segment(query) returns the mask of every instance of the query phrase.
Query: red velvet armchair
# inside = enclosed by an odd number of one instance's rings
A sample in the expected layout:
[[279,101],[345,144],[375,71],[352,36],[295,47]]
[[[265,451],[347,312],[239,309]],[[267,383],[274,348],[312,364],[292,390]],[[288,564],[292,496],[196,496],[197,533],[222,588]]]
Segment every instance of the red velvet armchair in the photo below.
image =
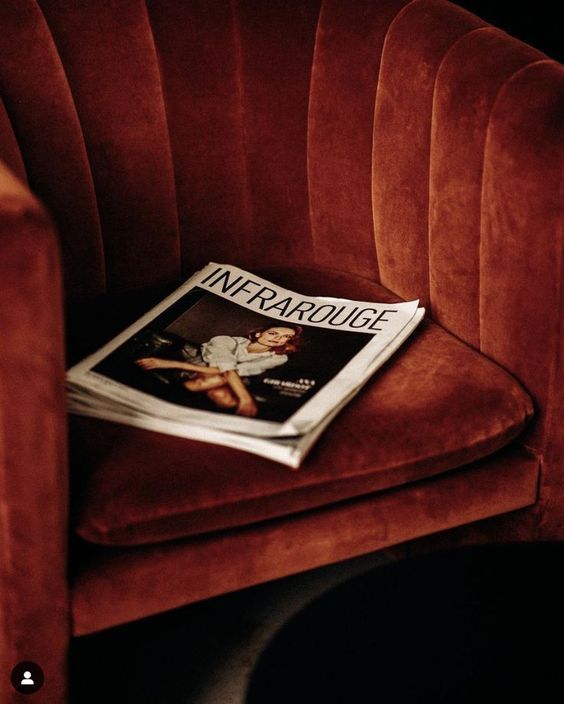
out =
[[[291,573],[467,525],[466,540],[559,539],[564,531],[562,335],[562,231],[559,227],[564,67],[443,0],[226,0],[221,2],[6,0],[0,4],[0,244],[2,351],[0,370],[0,702],[21,701],[9,688],[9,670],[21,659],[41,663],[47,680],[36,701],[60,703],[66,699],[66,659],[70,638]],[[65,418],[63,376],[65,364],[96,348],[209,259],[264,271],[271,279],[303,292],[368,299],[391,295],[420,298],[430,313],[424,326],[330,427],[299,472],[240,452],[97,421]]]

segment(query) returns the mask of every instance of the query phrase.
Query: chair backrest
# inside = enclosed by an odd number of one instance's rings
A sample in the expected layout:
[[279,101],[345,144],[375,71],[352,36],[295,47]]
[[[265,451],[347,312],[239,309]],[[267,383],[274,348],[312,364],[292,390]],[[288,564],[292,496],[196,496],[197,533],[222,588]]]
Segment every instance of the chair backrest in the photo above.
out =
[[539,418],[528,440],[537,451],[546,451],[545,435],[553,422],[555,383],[561,372],[560,336],[562,235],[558,230],[564,67],[445,0],[193,0],[189,1],[5,0],[0,5],[1,155],[47,204],[60,229],[68,298],[81,299],[102,293],[173,282],[212,259],[253,267],[278,263],[315,264],[351,271],[380,281],[405,297],[420,297],[438,322],[512,371],[538,400]]

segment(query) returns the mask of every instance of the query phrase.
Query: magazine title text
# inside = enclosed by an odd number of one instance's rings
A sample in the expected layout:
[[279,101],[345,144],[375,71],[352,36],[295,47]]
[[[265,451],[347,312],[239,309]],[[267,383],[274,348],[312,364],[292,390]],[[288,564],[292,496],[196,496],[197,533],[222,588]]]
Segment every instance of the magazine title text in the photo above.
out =
[[317,298],[298,297],[283,289],[267,286],[262,280],[258,281],[230,269],[219,267],[200,281],[198,285],[242,305],[276,318],[294,323],[316,325],[329,328],[349,329],[374,335],[383,330],[383,325],[393,319],[389,318],[399,311],[392,308],[379,308],[344,302],[324,302]]

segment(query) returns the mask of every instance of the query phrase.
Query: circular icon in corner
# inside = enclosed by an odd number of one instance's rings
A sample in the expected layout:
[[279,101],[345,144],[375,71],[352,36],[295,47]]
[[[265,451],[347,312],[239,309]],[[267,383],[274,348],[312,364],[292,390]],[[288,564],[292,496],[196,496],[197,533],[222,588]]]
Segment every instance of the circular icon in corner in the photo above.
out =
[[11,673],[11,682],[15,691],[22,694],[32,694],[40,690],[44,683],[44,674],[42,668],[34,662],[30,661],[22,661],[15,666]]

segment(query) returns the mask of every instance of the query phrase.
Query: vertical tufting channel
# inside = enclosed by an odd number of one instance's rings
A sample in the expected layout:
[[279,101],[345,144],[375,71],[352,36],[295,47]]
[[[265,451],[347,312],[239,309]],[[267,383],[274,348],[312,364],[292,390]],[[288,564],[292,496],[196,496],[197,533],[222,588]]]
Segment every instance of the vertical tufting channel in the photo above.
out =
[[167,127],[157,62],[151,29],[143,0],[126,0],[116,3],[106,0],[85,0],[79,3],[69,3],[64,0],[41,0],[41,6],[64,64],[82,127],[92,170],[104,240],[108,290],[127,290],[176,281],[180,270],[179,239],[175,190]]
[[482,236],[480,254],[481,281],[480,294],[481,349],[518,377],[536,401],[536,422],[530,426],[525,441],[539,456],[543,465],[542,501],[546,509],[539,531],[539,539],[560,539],[564,528],[564,432],[564,388],[562,381],[564,366],[564,338],[561,324],[564,307],[564,291],[562,284],[564,269],[564,233],[562,229],[562,215],[564,188],[564,67],[546,59],[526,66],[512,76],[498,93],[489,121],[486,140],[482,200]]
[[480,246],[482,174],[487,125],[495,98],[507,79],[525,65],[543,58],[541,53],[511,38],[493,27],[485,27],[469,33],[456,42],[446,54],[438,71],[434,94],[431,142],[429,212],[429,256],[431,311],[434,319],[462,339],[479,349],[480,343],[479,297],[480,287]]
[[183,271],[187,275],[210,260],[227,261],[244,266],[248,264],[248,239],[251,226],[246,173],[246,152],[241,105],[236,25],[233,4],[228,0],[171,3],[166,0],[153,0],[147,4],[162,72],[163,88],[167,111],[176,182],[182,255]]
[[237,0],[235,5],[240,33],[244,128],[246,136],[248,185],[253,217],[253,226],[250,238],[251,262],[254,266],[287,263],[310,263],[313,255],[310,224],[307,173],[307,127],[310,81],[316,30],[320,6],[320,0]]
[[342,269],[375,279],[379,274],[374,240],[371,179],[374,106],[383,41],[390,22],[407,0],[387,0],[377,3],[370,0],[348,3],[338,0],[323,0],[317,31],[311,83],[308,130],[308,169],[311,222],[316,261],[322,265]]
[[425,306],[429,303],[428,222],[430,144],[433,94],[436,73],[448,48],[463,35],[484,24],[481,20],[454,5],[438,0],[414,0],[400,12],[390,27],[384,45],[375,110],[373,160],[373,196],[375,231],[381,282],[405,298],[419,297]]
[[0,95],[0,158],[17,177],[25,183],[28,179],[25,171],[25,167],[20,149],[13,131],[11,123]]
[[[559,328],[564,304],[561,287],[563,248],[562,215],[562,187],[564,140],[564,67],[552,61],[546,60],[526,66],[511,77],[499,92],[490,117],[485,148],[482,205],[482,237],[480,255],[481,280],[480,293],[481,349],[520,379],[538,403],[537,419],[528,440],[533,447],[542,449],[551,426],[542,409],[558,407],[557,397],[562,398],[562,361],[557,355],[563,331]],[[552,431],[556,437],[561,433],[562,419],[553,418]],[[564,480],[559,480],[564,490]]]
[[58,224],[64,265],[67,298],[79,298],[100,294],[105,288],[104,258],[96,200],[82,133],[65,73],[48,27],[35,0],[4,0],[0,4],[0,56],[0,93],[20,149],[31,188],[48,206]]
[[177,186],[184,272],[188,273],[213,258],[252,267],[285,261],[310,262],[312,253],[307,188],[307,116],[310,76],[319,0],[276,0],[265,4],[262,0],[199,0],[189,3],[170,3],[165,0],[153,0],[148,7],[161,65]]

